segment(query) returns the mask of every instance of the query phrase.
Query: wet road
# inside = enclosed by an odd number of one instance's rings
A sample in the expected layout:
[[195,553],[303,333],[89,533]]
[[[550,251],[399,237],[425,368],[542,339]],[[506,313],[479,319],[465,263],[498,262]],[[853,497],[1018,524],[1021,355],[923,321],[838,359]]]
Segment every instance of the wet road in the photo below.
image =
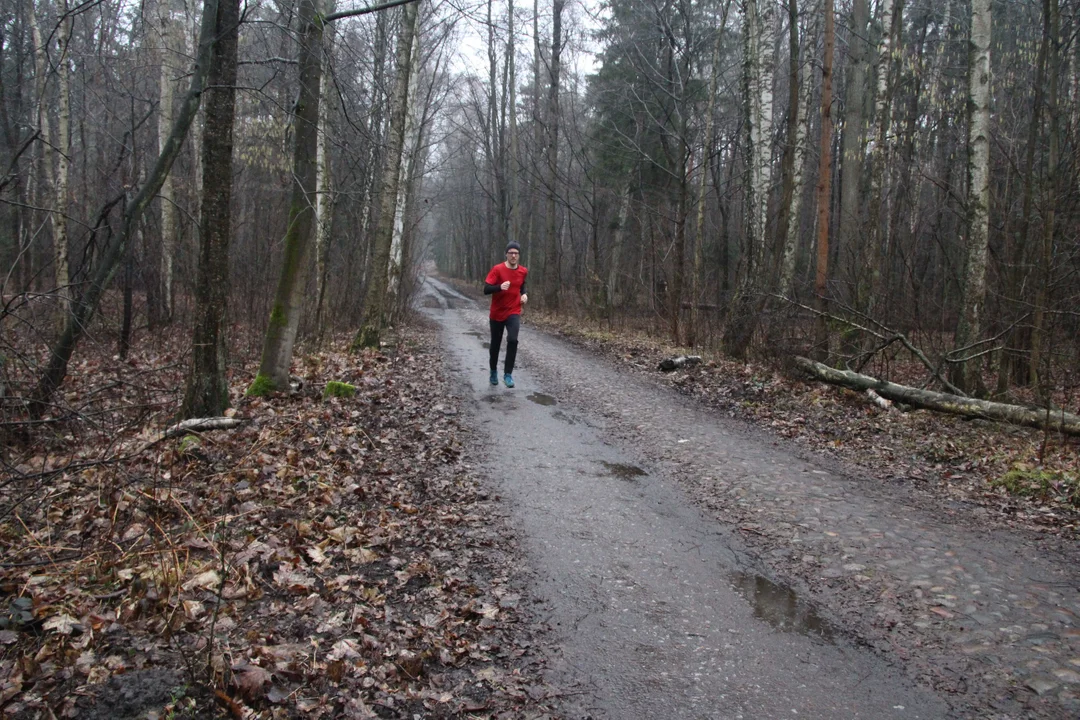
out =
[[[906,680],[898,670],[872,654],[851,645],[795,595],[760,576],[731,530],[705,517],[681,492],[676,478],[609,432],[610,419],[590,408],[590,376],[604,375],[597,387],[625,381],[587,355],[531,329],[523,329],[515,389],[488,385],[486,311],[430,277],[420,304],[440,324],[449,368],[456,374],[479,435],[490,449],[487,471],[497,485],[536,580],[534,590],[555,633],[560,655],[552,663],[550,683],[563,690],[565,716],[615,719],[860,718],[941,718],[949,712],[940,698]],[[695,443],[743,442],[738,438],[698,427]],[[664,412],[652,397],[652,412]]]

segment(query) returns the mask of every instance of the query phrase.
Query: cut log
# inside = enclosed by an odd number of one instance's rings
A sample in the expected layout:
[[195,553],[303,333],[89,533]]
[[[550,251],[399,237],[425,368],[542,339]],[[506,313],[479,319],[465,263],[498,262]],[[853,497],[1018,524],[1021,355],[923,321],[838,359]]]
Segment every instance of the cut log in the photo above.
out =
[[872,389],[867,389],[866,392],[867,397],[876,405],[882,409],[887,410],[891,409],[893,404],[892,401],[882,397]]
[[796,365],[817,379],[858,391],[873,390],[884,398],[914,406],[969,417],[988,419],[1080,436],[1080,415],[1054,410],[1050,411],[963,397],[896,384],[859,373],[835,369],[802,357],[795,357]]
[[659,363],[658,369],[665,372],[671,372],[677,369],[693,367],[701,363],[702,359],[700,356],[679,356],[672,358],[666,358]]

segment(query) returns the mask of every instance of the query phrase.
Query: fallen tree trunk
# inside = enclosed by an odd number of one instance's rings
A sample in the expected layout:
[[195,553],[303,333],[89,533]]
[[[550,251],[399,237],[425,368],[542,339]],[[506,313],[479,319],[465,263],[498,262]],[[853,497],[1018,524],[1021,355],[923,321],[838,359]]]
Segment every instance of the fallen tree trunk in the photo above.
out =
[[1080,416],[1058,410],[1049,412],[1044,410],[993,402],[904,386],[854,372],[835,369],[803,357],[795,357],[796,365],[817,379],[858,391],[873,390],[884,398],[918,407],[970,417],[989,419],[1020,425],[1046,429],[1071,435],[1080,435]]
[[701,363],[702,359],[700,356],[679,356],[677,357],[664,359],[658,364],[658,369],[665,372],[670,372],[685,367],[693,367]]

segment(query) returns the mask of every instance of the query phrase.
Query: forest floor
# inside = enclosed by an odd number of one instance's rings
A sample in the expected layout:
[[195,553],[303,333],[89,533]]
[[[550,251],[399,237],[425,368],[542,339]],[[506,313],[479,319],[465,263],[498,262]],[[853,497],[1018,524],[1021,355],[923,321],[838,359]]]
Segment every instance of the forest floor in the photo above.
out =
[[[958,512],[965,511],[1011,527],[1074,538],[1080,530],[1080,439],[1007,424],[899,406],[886,410],[877,406],[863,394],[817,381],[758,362],[738,362],[706,350],[677,347],[642,332],[609,329],[602,323],[530,312],[529,322],[608,359],[629,371],[642,375],[774,437],[785,438],[813,452],[843,461],[880,482],[905,485],[952,502]],[[668,373],[657,369],[662,359],[693,354],[703,357],[701,365]],[[910,367],[894,366],[891,381],[919,385],[923,368],[912,363]],[[1069,412],[1078,412],[1080,400],[1074,397]]]
[[[548,689],[541,684],[539,658],[532,653],[534,628],[518,610],[522,584],[514,551],[494,499],[484,490],[464,452],[469,443],[446,383],[431,327],[411,327],[379,352],[349,353],[344,340],[298,356],[299,390],[264,400],[242,397],[255,365],[248,357],[232,374],[232,416],[246,420],[241,428],[163,439],[183,384],[183,331],[146,337],[123,362],[108,347],[83,347],[62,390],[60,418],[27,431],[15,415],[5,416],[0,509],[0,716],[16,718],[314,718],[421,717],[530,718],[546,716]],[[323,388],[330,379],[355,385],[354,397],[323,399]]]

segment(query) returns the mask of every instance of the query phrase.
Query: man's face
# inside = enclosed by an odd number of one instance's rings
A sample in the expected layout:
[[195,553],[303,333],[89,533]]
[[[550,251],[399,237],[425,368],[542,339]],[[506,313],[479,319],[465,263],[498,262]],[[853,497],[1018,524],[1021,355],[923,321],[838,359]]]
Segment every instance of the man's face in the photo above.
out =
[[506,259],[507,263],[510,268],[514,268],[518,265],[519,259],[519,251],[513,249],[506,252]]

